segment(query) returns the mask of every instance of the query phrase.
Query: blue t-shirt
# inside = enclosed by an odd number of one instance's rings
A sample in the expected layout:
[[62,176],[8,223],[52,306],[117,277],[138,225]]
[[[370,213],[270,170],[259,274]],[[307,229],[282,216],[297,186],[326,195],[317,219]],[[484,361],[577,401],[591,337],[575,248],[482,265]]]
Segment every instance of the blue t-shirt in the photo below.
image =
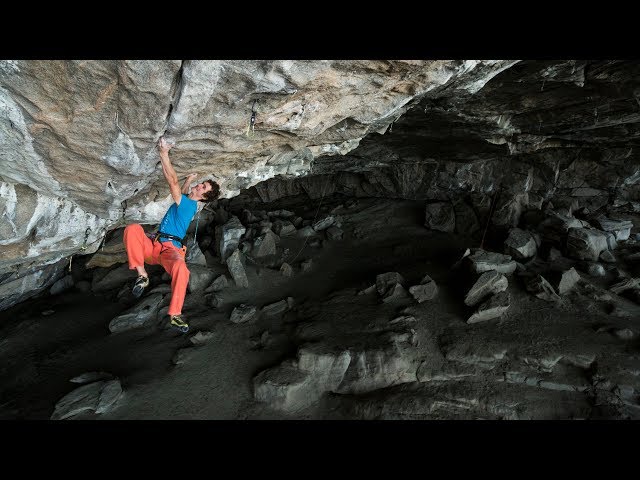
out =
[[[197,201],[190,199],[186,194],[182,194],[182,198],[179,205],[174,202],[168,210],[160,223],[159,232],[176,236],[182,238],[184,237],[191,221],[197,210]],[[179,242],[172,240],[173,245],[179,248],[183,247]],[[167,238],[161,236],[157,239],[162,242],[171,240]]]

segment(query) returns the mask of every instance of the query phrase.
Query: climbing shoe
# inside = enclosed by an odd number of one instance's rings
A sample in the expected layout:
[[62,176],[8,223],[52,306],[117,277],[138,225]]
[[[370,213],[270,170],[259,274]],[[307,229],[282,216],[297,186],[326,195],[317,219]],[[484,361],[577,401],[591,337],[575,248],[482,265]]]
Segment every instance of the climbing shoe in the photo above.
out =
[[141,296],[144,290],[148,285],[149,287],[149,278],[141,275],[137,279],[134,285],[132,292],[135,297],[138,298]]
[[171,316],[170,325],[173,327],[179,330],[184,333],[188,332],[189,328],[188,324],[182,319],[181,315],[173,315]]

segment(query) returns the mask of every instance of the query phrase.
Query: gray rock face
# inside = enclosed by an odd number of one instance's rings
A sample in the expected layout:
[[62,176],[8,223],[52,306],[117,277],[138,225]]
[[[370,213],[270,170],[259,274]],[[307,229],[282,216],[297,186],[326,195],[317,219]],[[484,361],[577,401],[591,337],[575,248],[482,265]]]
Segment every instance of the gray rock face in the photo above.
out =
[[286,300],[281,300],[267,305],[262,308],[262,312],[266,315],[271,316],[279,315],[285,312],[288,308],[288,304]]
[[397,283],[390,287],[382,297],[382,301],[385,303],[393,302],[409,298],[408,294],[404,287],[401,284]]
[[559,296],[556,292],[553,287],[545,278],[540,275],[535,275],[537,276],[532,277],[525,282],[526,289],[537,297],[547,301],[553,302],[561,300]]
[[161,307],[161,303],[164,295],[156,292],[145,297],[136,305],[121,315],[113,319],[109,324],[109,329],[112,333],[116,333],[144,326],[149,322],[157,317],[157,314]]
[[521,260],[532,257],[537,253],[537,245],[532,234],[518,228],[514,228],[509,232],[509,236],[505,241],[505,253],[512,256],[515,259]]
[[[142,223],[157,223],[171,203],[168,190],[157,163],[156,141],[164,131],[177,144],[172,160],[179,175],[196,168],[201,180],[214,171],[226,198],[266,178],[280,174],[299,175],[309,171],[314,156],[349,152],[368,132],[377,131],[405,112],[414,98],[430,90],[449,86],[452,95],[477,91],[485,82],[517,61],[256,61],[238,60],[170,61],[24,61],[2,61],[0,74],[0,171],[4,172],[0,190],[0,214],[9,222],[0,226],[0,242],[9,247],[0,261],[0,267],[31,261],[53,263],[86,245],[88,254],[96,250],[105,231],[120,220],[124,201],[128,219]],[[223,116],[217,114],[232,104],[250,106],[256,94],[261,96],[255,134],[261,141],[249,143],[245,134],[247,119],[245,108],[233,108]],[[212,143],[209,137],[212,130],[218,141]],[[86,243],[83,235],[90,228]],[[27,226],[36,237],[30,238]]]
[[604,251],[600,253],[599,258],[602,261],[608,263],[616,263],[616,261],[615,257],[612,252],[608,250],[604,250]]
[[633,227],[633,222],[626,220],[614,220],[604,217],[599,217],[594,220],[594,224],[599,228],[604,231],[609,232],[613,232],[616,240],[621,241],[627,240],[629,238],[631,230]]
[[293,275],[293,268],[286,262],[281,265],[280,270],[283,276],[288,277],[292,277]]
[[376,280],[376,288],[379,295],[384,296],[387,291],[397,283],[404,284],[405,280],[399,273],[395,272],[390,272],[386,273],[377,275]]
[[205,344],[212,340],[215,337],[215,333],[210,331],[199,331],[194,335],[189,338],[190,342],[195,346],[200,346]]
[[17,303],[25,300],[43,291],[51,285],[63,275],[65,267],[68,266],[68,262],[64,259],[56,263],[42,267],[29,268],[25,271],[15,272],[8,277],[4,282],[0,284],[0,311],[5,309]]
[[216,247],[216,252],[220,256],[222,261],[225,261],[237,248],[240,241],[240,237],[245,233],[246,229],[237,217],[234,216],[223,225],[216,226],[216,236],[217,242]]
[[556,289],[559,295],[564,295],[573,289],[578,282],[581,278],[579,274],[574,267],[568,270],[563,272],[562,273],[557,281],[557,285]]
[[316,381],[308,372],[302,371],[294,366],[285,364],[262,371],[254,379],[254,397],[257,401],[264,402],[277,409],[286,411],[295,412],[308,406],[318,399],[322,392]]
[[425,210],[425,227],[435,230],[452,233],[455,230],[456,220],[453,204],[446,202],[427,203]]
[[334,224],[335,220],[334,216],[329,216],[315,222],[312,226],[312,227],[316,232],[324,230],[328,228],[332,225]]
[[123,228],[122,228],[115,231],[109,240],[104,243],[101,248],[98,249],[86,264],[87,268],[101,267],[106,268],[118,263],[125,263],[127,260],[127,256],[125,246],[123,242]]
[[215,292],[221,291],[229,285],[229,281],[226,275],[221,275],[217,277],[205,291],[206,293]]
[[115,379],[107,381],[99,381],[82,386],[72,391],[57,402],[50,420],[64,420],[83,413],[94,412],[98,414],[106,412],[115,404],[122,394],[122,389],[119,380]]
[[635,338],[636,337],[636,333],[632,330],[628,328],[624,328],[626,329],[620,329],[614,330],[613,334],[617,337],[623,340],[631,340]]
[[123,393],[122,387],[119,380],[116,379],[106,382],[102,389],[95,412],[97,414],[101,414],[106,412],[116,403]]
[[398,272],[390,272],[381,274],[376,277],[376,290],[381,297],[383,302],[386,303],[402,300],[409,297],[407,292],[403,286],[405,282],[404,278]]
[[109,373],[105,372],[87,372],[71,379],[70,382],[75,383],[82,384],[91,383],[96,381],[105,380],[109,380],[113,379],[113,375]]
[[204,290],[211,284],[213,279],[215,275],[215,272],[208,268],[204,266],[198,265],[190,265],[189,268],[190,273],[189,278],[188,286],[189,292],[200,292]]
[[422,303],[425,301],[432,300],[436,296],[438,292],[438,288],[436,282],[431,279],[428,274],[422,279],[421,284],[412,286],[409,289],[409,291],[414,298],[418,303]]
[[334,225],[326,229],[326,234],[328,239],[331,240],[341,240],[343,237],[343,231],[339,228]]
[[290,221],[286,220],[276,220],[273,224],[272,229],[275,234],[279,236],[285,236],[297,233],[296,232],[296,227]]
[[256,319],[257,307],[248,305],[241,304],[233,310],[229,320],[235,324],[248,322]]
[[605,276],[606,272],[604,268],[601,264],[589,262],[590,263],[587,263],[580,268],[582,268],[591,276]]
[[551,211],[548,215],[546,219],[539,224],[538,228],[544,238],[551,241],[561,242],[565,237],[570,228],[576,228],[580,229],[588,225],[586,223],[569,215],[564,215],[560,213]]
[[255,239],[252,250],[252,254],[255,258],[259,258],[276,254],[276,245],[280,238],[272,232],[268,231],[261,237]]
[[92,282],[92,290],[95,292],[100,292],[110,290],[119,287],[128,281],[136,278],[135,270],[130,270],[128,264],[123,264],[101,276],[99,274],[95,274]]
[[491,294],[502,292],[508,288],[508,281],[506,276],[496,271],[487,271],[481,275],[466,295],[464,302],[467,306],[474,306],[487,296]]
[[270,217],[278,217],[286,219],[289,219],[295,216],[295,213],[285,209],[279,209],[281,210],[270,211],[266,214]]
[[[157,223],[170,203],[168,189],[158,166],[154,143],[163,131],[178,143],[171,156],[179,176],[195,170],[202,180],[215,173],[227,198],[254,184],[261,199],[306,192],[311,200],[334,194],[411,198],[423,203],[448,202],[455,204],[456,230],[461,233],[476,231],[490,216],[492,225],[518,225],[519,216],[555,209],[566,218],[579,211],[588,216],[610,202],[631,211],[638,211],[637,153],[625,145],[636,140],[636,131],[626,129],[639,121],[636,98],[628,93],[637,90],[637,67],[633,62],[439,61],[292,61],[121,61],[0,62],[0,211],[0,268],[30,262],[54,262],[86,246],[85,254],[94,252],[107,230],[124,219],[144,223]],[[554,237],[563,249],[568,227],[586,228],[586,222],[571,218],[557,231],[541,229],[547,239]],[[247,112],[258,98],[256,131],[246,132]],[[620,224],[606,237],[609,251],[627,234]],[[257,181],[278,178],[277,187],[255,185]],[[216,223],[228,215],[219,210]],[[547,91],[544,84],[562,87]],[[486,82],[501,71],[495,82]],[[384,133],[393,121],[393,132]],[[517,62],[518,68],[504,69]]]
[[493,296],[483,303],[482,303],[478,309],[467,321],[467,323],[476,323],[496,318],[498,318],[507,311],[510,305],[510,295],[506,292],[500,292]]
[[465,258],[470,263],[472,271],[476,273],[482,273],[493,270],[506,275],[512,274],[516,268],[516,263],[509,255],[505,255],[493,252],[489,252],[479,249]]
[[635,290],[640,289],[640,280],[635,278],[627,278],[629,279],[624,279],[616,283],[610,287],[610,291],[616,294],[619,294],[627,290],[631,289]]
[[567,254],[573,258],[585,260],[597,261],[601,252],[608,249],[607,236],[605,233],[598,230],[582,228],[569,228],[567,236]]
[[303,227],[297,231],[296,235],[300,237],[309,237],[317,235],[317,232],[309,225]]
[[53,284],[50,290],[51,295],[56,295],[70,288],[74,285],[73,277],[71,275],[67,275]]
[[408,350],[403,348],[401,343],[392,342],[386,346],[368,350],[344,349],[337,348],[318,343],[304,345],[299,349],[297,362],[286,361],[279,366],[260,372],[254,379],[254,396],[256,400],[268,403],[271,407],[285,411],[294,412],[311,405],[325,392],[333,392],[345,394],[362,393],[402,383],[416,381],[416,363]]
[[241,255],[238,249],[234,251],[234,252],[226,261],[228,269],[237,286],[243,288],[248,288],[249,284],[245,269],[241,259]]
[[187,241],[187,252],[185,256],[185,262],[189,265],[196,265],[206,267],[207,265],[206,259],[202,251],[197,243],[194,243],[193,237],[189,237]]

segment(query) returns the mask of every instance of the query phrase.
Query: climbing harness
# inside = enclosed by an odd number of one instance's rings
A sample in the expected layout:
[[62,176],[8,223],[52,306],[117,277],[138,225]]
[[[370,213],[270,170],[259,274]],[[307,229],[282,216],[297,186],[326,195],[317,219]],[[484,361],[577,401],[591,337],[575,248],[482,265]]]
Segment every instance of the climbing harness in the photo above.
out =
[[254,100],[254,102],[252,106],[252,111],[249,123],[247,127],[246,136],[250,136],[253,134],[255,127],[256,115],[257,113],[256,108],[257,100]]
[[183,238],[168,234],[159,231],[155,233],[148,234],[148,237],[153,241],[161,241],[158,239],[162,238],[165,238],[179,242],[184,248],[184,243]]
[[160,238],[173,240],[181,244],[181,248],[184,252],[186,254],[187,247],[184,242],[184,239],[173,235],[164,233],[164,232],[159,231],[154,233],[146,233],[147,237],[151,239],[154,244],[157,240],[162,245],[160,250],[159,255],[161,255],[165,252],[171,250],[163,244]]

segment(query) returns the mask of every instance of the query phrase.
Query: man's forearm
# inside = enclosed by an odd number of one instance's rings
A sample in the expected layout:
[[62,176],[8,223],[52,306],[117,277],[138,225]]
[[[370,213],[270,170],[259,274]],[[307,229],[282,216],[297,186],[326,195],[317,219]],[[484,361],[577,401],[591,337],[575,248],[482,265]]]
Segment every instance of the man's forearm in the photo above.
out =
[[189,192],[190,182],[191,184],[191,179],[192,178],[188,177],[187,178],[183,184],[182,186],[181,193],[186,194]]
[[163,172],[166,180],[171,184],[178,184],[178,178],[175,170],[172,165],[167,152],[160,151],[160,155]]

